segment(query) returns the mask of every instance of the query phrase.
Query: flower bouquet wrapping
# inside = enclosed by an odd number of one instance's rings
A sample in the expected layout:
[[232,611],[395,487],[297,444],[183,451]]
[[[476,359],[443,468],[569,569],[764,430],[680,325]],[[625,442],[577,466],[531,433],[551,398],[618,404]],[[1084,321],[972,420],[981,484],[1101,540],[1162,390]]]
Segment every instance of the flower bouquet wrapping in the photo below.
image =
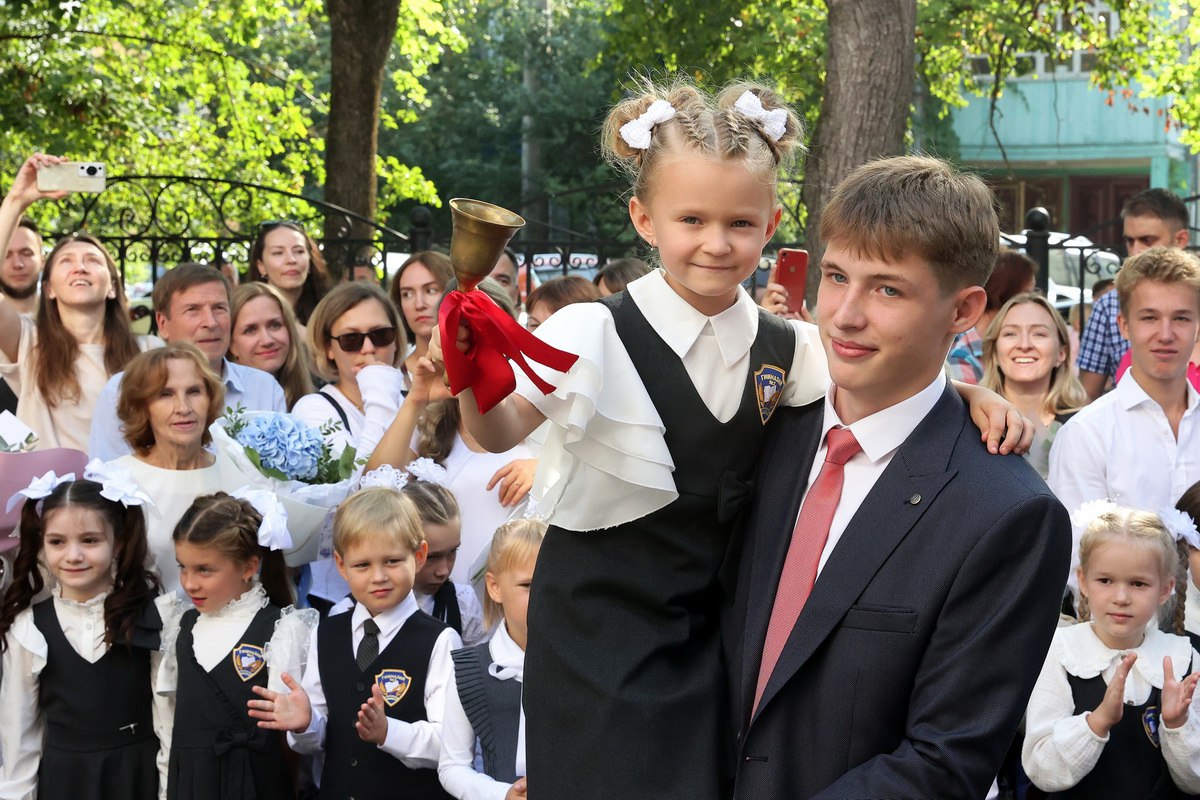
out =
[[223,490],[231,492],[246,486],[265,489],[277,495],[287,510],[287,525],[294,545],[284,553],[288,566],[299,566],[317,559],[324,529],[331,525],[332,512],[350,491],[355,465],[355,450],[349,446],[335,459],[323,434],[290,415],[278,412],[246,411],[239,406],[214,422],[210,428]]

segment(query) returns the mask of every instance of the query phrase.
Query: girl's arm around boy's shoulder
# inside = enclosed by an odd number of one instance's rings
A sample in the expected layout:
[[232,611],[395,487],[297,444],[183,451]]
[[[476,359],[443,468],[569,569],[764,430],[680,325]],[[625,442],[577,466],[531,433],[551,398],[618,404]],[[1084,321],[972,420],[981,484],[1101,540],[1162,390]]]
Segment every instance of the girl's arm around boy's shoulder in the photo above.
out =
[[802,320],[786,320],[795,336],[795,350],[792,363],[789,367],[781,403],[787,406],[803,406],[820,399],[825,396],[830,384],[830,376],[826,354],[816,325]]
[[1075,702],[1061,656],[1064,638],[1069,638],[1075,625],[1057,631],[1031,695],[1026,713],[1026,730],[1022,751],[1022,765],[1030,779],[1038,788],[1048,792],[1064,790],[1074,786],[1094,768],[1109,738],[1093,733],[1087,722],[1088,713],[1075,714]]
[[445,710],[446,698],[453,679],[452,651],[462,647],[461,637],[453,629],[447,628],[439,634],[432,650],[425,681],[424,702],[427,720],[409,723],[388,718],[386,739],[379,747],[412,769],[426,768],[437,769],[441,753],[442,729],[442,716]]
[[7,634],[0,683],[0,762],[0,797],[4,800],[31,800],[36,794],[44,728],[38,705],[38,676],[45,666],[48,649],[44,638],[33,622],[31,609],[26,609],[17,616]]

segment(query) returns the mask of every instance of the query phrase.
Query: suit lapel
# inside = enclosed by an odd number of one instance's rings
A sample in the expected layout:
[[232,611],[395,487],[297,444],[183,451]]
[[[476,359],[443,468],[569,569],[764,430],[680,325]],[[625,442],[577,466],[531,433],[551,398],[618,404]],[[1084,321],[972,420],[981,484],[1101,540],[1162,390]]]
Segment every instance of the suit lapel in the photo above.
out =
[[[956,472],[946,467],[966,418],[962,402],[949,386],[936,405],[903,444],[851,520],[819,576],[759,703],[760,712],[794,675],[835,628],[897,546],[912,530]],[[782,568],[782,554],[772,578],[777,581]],[[765,636],[766,624],[764,620],[759,643]]]

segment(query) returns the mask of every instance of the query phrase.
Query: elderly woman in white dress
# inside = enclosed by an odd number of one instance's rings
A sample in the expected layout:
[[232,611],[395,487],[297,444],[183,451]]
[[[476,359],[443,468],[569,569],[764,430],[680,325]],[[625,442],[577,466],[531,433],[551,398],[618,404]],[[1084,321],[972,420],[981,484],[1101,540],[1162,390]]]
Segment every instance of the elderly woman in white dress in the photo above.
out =
[[181,586],[171,534],[182,515],[197,497],[215,492],[221,488],[214,456],[204,448],[210,440],[209,428],[223,409],[224,387],[202,352],[191,343],[172,343],[134,358],[127,366],[118,404],[118,415],[123,423],[126,440],[134,452],[115,461],[130,470],[140,485],[154,499],[155,509],[146,513],[147,533],[151,552],[166,591],[175,592]]

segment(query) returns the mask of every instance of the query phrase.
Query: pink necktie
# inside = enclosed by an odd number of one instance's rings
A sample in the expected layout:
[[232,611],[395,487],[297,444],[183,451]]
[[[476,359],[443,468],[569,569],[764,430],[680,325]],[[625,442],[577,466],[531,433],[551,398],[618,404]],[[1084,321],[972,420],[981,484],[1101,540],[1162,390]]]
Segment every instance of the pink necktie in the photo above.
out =
[[837,427],[827,433],[827,451],[824,464],[804,499],[786,556],[767,628],[754,703],[754,711],[758,706],[765,687],[815,583],[819,563],[843,489],[844,464],[862,450],[850,429]]

